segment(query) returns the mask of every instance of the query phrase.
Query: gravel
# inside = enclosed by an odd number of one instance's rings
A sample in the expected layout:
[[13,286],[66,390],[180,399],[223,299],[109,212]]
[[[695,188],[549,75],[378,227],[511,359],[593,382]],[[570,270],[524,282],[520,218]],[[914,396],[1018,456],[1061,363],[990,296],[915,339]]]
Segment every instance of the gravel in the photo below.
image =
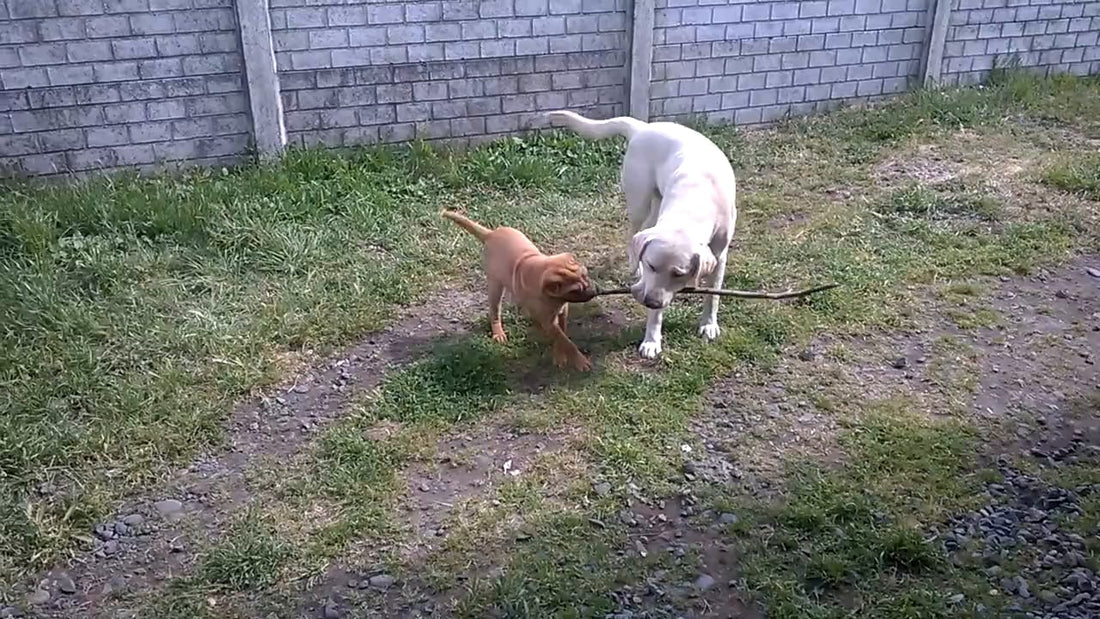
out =
[[[1085,485],[1069,489],[1058,487],[1015,469],[1003,458],[997,463],[1004,480],[986,485],[987,504],[974,512],[956,517],[948,523],[949,529],[943,536],[943,546],[954,562],[961,564],[977,561],[986,563],[985,573],[991,587],[1009,598],[1021,616],[1036,619],[1086,619],[1100,616],[1100,577],[1086,566],[1084,539],[1066,526],[1082,515],[1081,497],[1100,492],[1100,485]],[[1079,440],[1069,446],[1056,451],[1059,460],[1075,452],[1080,444]],[[1039,457],[1046,459],[1053,455],[1041,452]]]

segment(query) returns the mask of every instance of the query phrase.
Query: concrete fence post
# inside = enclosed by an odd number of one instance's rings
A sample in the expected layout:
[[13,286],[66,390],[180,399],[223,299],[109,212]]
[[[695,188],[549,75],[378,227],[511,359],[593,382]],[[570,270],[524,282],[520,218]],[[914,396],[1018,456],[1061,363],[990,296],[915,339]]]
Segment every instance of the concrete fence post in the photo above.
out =
[[287,141],[272,37],[269,4],[268,0],[236,0],[237,19],[244,61],[244,71],[251,115],[251,123],[256,149],[261,160],[276,159],[283,151]]
[[926,39],[926,47],[923,55],[924,63],[922,70],[922,85],[927,88],[931,88],[940,84],[943,65],[943,58],[947,32],[949,26],[952,4],[957,0],[933,0],[935,6],[932,12],[931,26]]
[[649,121],[650,85],[652,74],[653,45],[655,22],[655,0],[633,0],[629,78],[628,115],[640,120]]

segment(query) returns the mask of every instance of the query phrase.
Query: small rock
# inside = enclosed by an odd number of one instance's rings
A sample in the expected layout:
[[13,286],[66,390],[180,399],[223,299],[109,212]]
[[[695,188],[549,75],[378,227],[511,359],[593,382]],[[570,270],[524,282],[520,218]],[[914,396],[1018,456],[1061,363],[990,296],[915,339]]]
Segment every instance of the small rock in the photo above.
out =
[[114,525],[114,530],[117,535],[123,537],[127,537],[133,535],[133,529],[129,526],[122,522],[115,522]]
[[738,516],[732,513],[722,513],[719,518],[719,522],[724,525],[728,525],[735,524],[739,520]]
[[113,526],[106,524],[97,524],[94,529],[94,536],[103,541],[111,540],[115,535],[115,531]]
[[1058,595],[1054,592],[1049,590],[1041,590],[1037,596],[1039,600],[1048,605],[1055,605],[1059,603]]
[[163,519],[171,521],[178,519],[182,514],[183,505],[180,501],[173,499],[166,499],[154,503],[154,508]]
[[119,548],[119,542],[116,540],[111,540],[104,543],[101,549],[106,556],[113,556],[118,552]]
[[347,582],[347,587],[353,589],[359,588],[360,583],[361,582],[356,579],[349,579]]
[[809,349],[805,349],[798,354],[798,358],[803,361],[808,362],[813,362],[816,358],[816,354],[813,350]]
[[695,580],[694,586],[700,591],[705,591],[713,587],[716,581],[713,577],[708,574],[702,574]]
[[891,363],[892,367],[896,369],[905,369],[908,365],[908,360],[904,357],[896,357]]
[[323,619],[341,619],[342,614],[336,602],[332,598],[328,598],[325,602],[322,613]]
[[1100,269],[1090,267],[1086,269],[1086,271],[1089,275],[1096,278],[1100,278]]
[[1018,596],[1026,599],[1031,597],[1031,594],[1029,590],[1029,586],[1026,580],[1020,576],[1016,576],[1016,582],[1015,591]]
[[429,484],[425,482],[425,483],[420,484],[419,488],[421,492],[426,492],[424,493],[430,492],[431,489]]
[[59,591],[65,594],[72,594],[76,592],[76,586],[72,578],[65,572],[61,572],[56,575],[55,580],[56,585]]
[[141,526],[144,522],[144,516],[140,514],[131,514],[124,517],[121,522],[130,527],[137,527]]
[[297,385],[293,388],[293,391],[300,394],[304,394],[309,392],[310,388],[308,385],[301,384]]
[[17,616],[18,611],[19,610],[12,606],[6,606],[0,609],[0,619],[7,619],[12,618]]
[[49,601],[51,596],[48,590],[41,589],[37,589],[28,596],[28,603],[32,605],[41,605],[46,603]]
[[965,599],[965,595],[961,593],[958,593],[953,595],[948,598],[948,604],[960,604]]
[[593,488],[594,492],[599,496],[605,496],[609,494],[611,490],[611,484],[607,482],[601,482],[594,485]]
[[394,577],[387,574],[380,574],[370,577],[369,582],[370,586],[377,588],[384,589],[393,585],[395,581]]

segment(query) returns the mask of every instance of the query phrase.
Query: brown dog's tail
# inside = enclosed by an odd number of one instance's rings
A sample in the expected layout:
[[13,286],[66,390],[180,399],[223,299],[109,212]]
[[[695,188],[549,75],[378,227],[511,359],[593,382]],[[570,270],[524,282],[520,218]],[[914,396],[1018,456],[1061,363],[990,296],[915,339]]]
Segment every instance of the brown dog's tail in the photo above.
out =
[[440,214],[445,218],[449,219],[468,231],[483,242],[491,232],[491,230],[464,216],[456,212],[445,210]]

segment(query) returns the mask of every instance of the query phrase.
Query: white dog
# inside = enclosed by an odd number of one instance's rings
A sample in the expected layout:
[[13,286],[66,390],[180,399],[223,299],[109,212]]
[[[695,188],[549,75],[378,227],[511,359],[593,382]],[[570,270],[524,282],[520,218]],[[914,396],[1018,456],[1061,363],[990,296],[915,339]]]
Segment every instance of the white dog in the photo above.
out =
[[[655,359],[661,352],[663,312],[677,291],[690,286],[706,285],[716,287],[723,286],[728,249],[736,224],[735,175],[725,154],[705,136],[680,124],[665,122],[646,123],[629,117],[619,117],[601,121],[590,120],[570,111],[561,110],[547,113],[551,120],[559,120],[583,136],[595,139],[618,135],[626,137],[628,143],[621,170],[621,184],[625,197],[631,237],[628,253],[630,270],[640,279],[631,287],[634,298],[648,308],[645,337],[639,348],[640,355]],[[699,332],[708,341],[717,338],[720,333],[717,317],[719,297],[709,295],[704,303]]]

